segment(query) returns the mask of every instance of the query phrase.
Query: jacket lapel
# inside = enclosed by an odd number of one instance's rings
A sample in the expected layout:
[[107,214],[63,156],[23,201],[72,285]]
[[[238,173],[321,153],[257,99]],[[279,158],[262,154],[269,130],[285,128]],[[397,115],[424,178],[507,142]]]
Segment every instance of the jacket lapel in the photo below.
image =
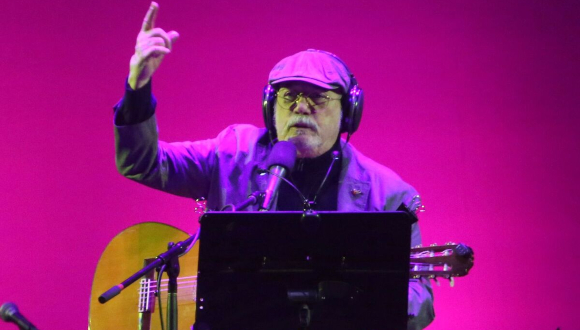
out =
[[350,145],[343,143],[342,172],[339,182],[338,201],[338,211],[367,211],[367,207],[370,196],[370,179],[359,163]]

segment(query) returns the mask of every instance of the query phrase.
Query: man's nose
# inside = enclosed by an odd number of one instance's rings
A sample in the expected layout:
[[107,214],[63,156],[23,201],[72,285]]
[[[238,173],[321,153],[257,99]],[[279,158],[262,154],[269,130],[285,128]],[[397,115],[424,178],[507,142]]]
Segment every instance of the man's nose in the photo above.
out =
[[297,100],[294,106],[293,112],[295,113],[304,114],[308,114],[312,113],[311,105],[308,102],[306,97],[302,96],[297,99]]

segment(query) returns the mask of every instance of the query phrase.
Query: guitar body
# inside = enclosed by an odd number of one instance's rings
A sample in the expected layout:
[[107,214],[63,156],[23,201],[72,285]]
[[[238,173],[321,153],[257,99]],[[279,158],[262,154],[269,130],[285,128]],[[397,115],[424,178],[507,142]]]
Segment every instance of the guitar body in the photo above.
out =
[[[152,272],[145,277],[152,282],[139,283],[135,282],[106,304],[100,304],[97,299],[101,294],[132,275],[144,266],[147,262],[166,250],[168,242],[178,242],[187,239],[190,235],[174,227],[164,224],[151,222],[134,225],[128,228],[119,234],[110,242],[101,256],[96,269],[91,292],[89,316],[89,330],[109,330],[113,329],[126,330],[155,330],[160,329],[160,322],[157,307],[157,298],[154,293],[155,289],[156,274]],[[189,252],[180,258],[180,271],[178,283],[178,329],[189,329],[195,321],[195,300],[198,258],[198,243]],[[164,322],[167,322],[166,310],[167,302],[167,293],[162,291],[167,289],[167,275],[163,274],[165,279],[162,283],[161,293]]]
[[[98,297],[113,286],[128,278],[167,249],[168,242],[178,242],[187,239],[190,235],[174,227],[162,223],[148,222],[131,226],[120,233],[110,242],[101,256],[96,269],[91,291],[89,315],[89,330],[161,330],[157,306],[156,287],[156,275],[153,271],[145,276],[141,283],[137,281],[105,304],[98,303]],[[410,277],[415,278],[433,278],[442,277],[452,280],[454,276],[466,276],[473,265],[473,250],[466,245],[449,243],[441,246],[418,247],[411,249]],[[191,250],[180,258],[180,273],[178,279],[178,329],[190,329],[195,321],[199,245],[195,244]],[[167,304],[167,278],[161,283],[161,294],[164,322],[167,322],[166,310]]]

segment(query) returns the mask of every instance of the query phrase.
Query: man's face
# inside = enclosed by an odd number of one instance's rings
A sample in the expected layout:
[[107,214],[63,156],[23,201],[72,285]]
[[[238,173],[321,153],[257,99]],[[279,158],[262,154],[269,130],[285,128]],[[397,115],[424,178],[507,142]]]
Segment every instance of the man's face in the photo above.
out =
[[[312,158],[322,155],[332,147],[339,135],[341,119],[341,95],[332,90],[328,90],[305,82],[296,81],[281,84],[278,90],[274,113],[276,131],[279,141],[291,141],[297,147],[297,157],[302,158]],[[284,101],[284,97],[291,100],[295,97],[297,102],[290,102]]]

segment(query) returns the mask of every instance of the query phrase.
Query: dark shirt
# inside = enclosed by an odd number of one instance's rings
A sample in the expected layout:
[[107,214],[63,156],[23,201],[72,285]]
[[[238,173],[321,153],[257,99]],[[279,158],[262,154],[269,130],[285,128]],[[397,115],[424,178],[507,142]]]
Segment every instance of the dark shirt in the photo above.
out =
[[[338,184],[340,173],[342,168],[340,144],[338,139],[331,149],[319,157],[313,158],[298,158],[293,170],[290,173],[287,178],[294,184],[309,201],[316,201],[312,206],[312,210],[327,211],[333,211],[337,210],[338,191]],[[300,211],[304,210],[304,203],[301,197],[289,184],[283,183],[280,186],[279,196],[277,204],[277,210],[284,211]],[[338,159],[332,164],[332,168],[330,168],[333,158],[333,152],[338,152]],[[320,187],[329,169],[331,170],[330,174],[322,187]]]

